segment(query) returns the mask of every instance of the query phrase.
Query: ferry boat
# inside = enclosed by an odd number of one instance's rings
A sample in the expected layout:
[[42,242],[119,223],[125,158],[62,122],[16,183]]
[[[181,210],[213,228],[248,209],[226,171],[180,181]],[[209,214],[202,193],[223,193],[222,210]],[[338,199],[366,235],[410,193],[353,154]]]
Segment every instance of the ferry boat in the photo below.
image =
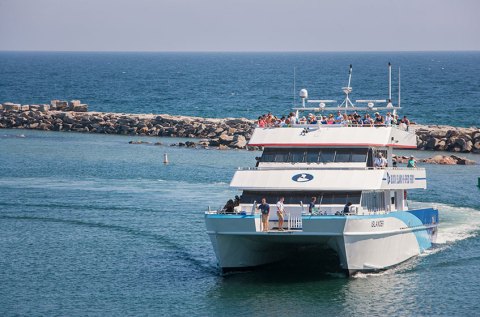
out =
[[[435,243],[439,219],[438,210],[433,208],[409,209],[406,190],[426,188],[426,172],[424,168],[412,167],[397,167],[392,158],[394,149],[416,149],[416,136],[412,126],[383,124],[373,125],[298,123],[304,112],[321,113],[328,111],[340,111],[347,114],[356,111],[396,111],[400,109],[400,79],[399,75],[398,105],[394,106],[391,101],[391,66],[389,62],[388,73],[388,100],[356,100],[355,104],[350,100],[352,67],[350,66],[348,85],[342,89],[346,96],[341,105],[326,106],[335,100],[309,100],[305,88],[300,91],[302,106],[294,109],[297,122],[286,127],[256,127],[248,146],[263,147],[263,152],[255,167],[239,168],[235,173],[229,186],[242,191],[234,210],[208,210],[205,214],[207,232],[211,240],[219,265],[223,272],[247,269],[274,263],[294,256],[299,252],[311,252],[318,256],[333,252],[337,256],[340,268],[350,275],[360,272],[371,272],[390,268],[424,252]],[[284,224],[279,228],[276,203],[284,196]],[[265,226],[259,208],[263,198],[271,207]],[[375,164],[375,159],[382,152],[387,164]],[[314,103],[317,107],[306,107],[306,103]]]

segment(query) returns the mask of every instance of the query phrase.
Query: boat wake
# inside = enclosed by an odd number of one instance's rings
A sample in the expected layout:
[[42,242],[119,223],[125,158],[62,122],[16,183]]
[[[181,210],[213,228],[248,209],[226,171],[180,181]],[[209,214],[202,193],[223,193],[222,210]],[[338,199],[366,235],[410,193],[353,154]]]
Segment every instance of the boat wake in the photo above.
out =
[[[466,207],[460,207],[444,204],[435,204],[435,207],[438,208],[440,215],[440,220],[436,245],[442,245],[449,244],[469,238],[478,235],[480,227],[480,210]],[[431,206],[431,203],[415,202],[411,202],[411,208],[427,208]],[[436,247],[429,252],[434,253],[438,251]]]

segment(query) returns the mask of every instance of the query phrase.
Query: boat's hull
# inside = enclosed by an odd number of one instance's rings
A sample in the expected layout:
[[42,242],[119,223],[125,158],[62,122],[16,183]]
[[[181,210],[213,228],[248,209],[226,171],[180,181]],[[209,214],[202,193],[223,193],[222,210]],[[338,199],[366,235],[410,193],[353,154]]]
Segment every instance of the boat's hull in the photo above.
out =
[[212,242],[220,268],[224,270],[232,270],[259,266],[280,261],[295,255],[300,250],[312,247],[313,252],[324,252],[321,250],[332,249],[338,255],[340,267],[350,274],[360,271],[365,272],[380,270],[391,267],[423,252],[435,243],[438,220],[438,211],[433,209],[422,209],[405,212],[393,212],[388,214],[364,216],[303,216],[301,230],[260,232],[258,216],[206,215],[207,230]]

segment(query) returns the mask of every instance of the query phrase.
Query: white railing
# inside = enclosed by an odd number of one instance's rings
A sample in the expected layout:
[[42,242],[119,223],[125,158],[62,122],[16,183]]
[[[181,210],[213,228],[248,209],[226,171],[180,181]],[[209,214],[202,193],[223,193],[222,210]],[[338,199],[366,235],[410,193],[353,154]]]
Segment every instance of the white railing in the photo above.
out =
[[415,133],[415,128],[411,125],[408,126],[404,124],[396,125],[398,124],[385,125],[387,124],[354,124],[350,123],[346,124],[339,123],[333,124],[323,124],[297,123],[299,124],[294,124],[283,126],[275,126],[277,125],[261,127],[258,124],[254,127],[263,129],[286,128],[302,128],[315,130],[323,127],[326,128],[340,128],[344,127],[365,128],[391,127],[404,131],[406,131],[411,133]]
[[292,213],[287,213],[288,218],[287,221],[288,230],[295,229],[302,229],[302,220],[301,216],[296,216],[292,217],[291,214]]
[[[277,167],[272,166],[264,167],[261,166],[257,167],[237,167],[237,170],[425,170],[425,168],[421,168],[417,167],[413,168],[409,167],[349,167],[343,167],[333,166],[329,167],[323,166],[316,167],[306,166],[294,166],[292,165],[304,164],[311,165],[319,163],[304,163],[278,162],[275,164],[285,164]],[[276,163],[274,162],[267,162],[270,163]],[[293,166],[287,166],[288,164]]]

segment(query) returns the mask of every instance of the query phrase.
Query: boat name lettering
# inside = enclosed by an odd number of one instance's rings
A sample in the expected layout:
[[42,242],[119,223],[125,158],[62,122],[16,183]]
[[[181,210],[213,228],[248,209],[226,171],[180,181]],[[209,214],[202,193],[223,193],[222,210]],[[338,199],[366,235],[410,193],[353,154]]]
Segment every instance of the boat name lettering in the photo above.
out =
[[415,176],[412,174],[406,174],[390,175],[387,171],[387,180],[388,184],[413,184],[415,181]]
[[384,225],[384,220],[375,220],[371,221],[371,227],[383,227]]

